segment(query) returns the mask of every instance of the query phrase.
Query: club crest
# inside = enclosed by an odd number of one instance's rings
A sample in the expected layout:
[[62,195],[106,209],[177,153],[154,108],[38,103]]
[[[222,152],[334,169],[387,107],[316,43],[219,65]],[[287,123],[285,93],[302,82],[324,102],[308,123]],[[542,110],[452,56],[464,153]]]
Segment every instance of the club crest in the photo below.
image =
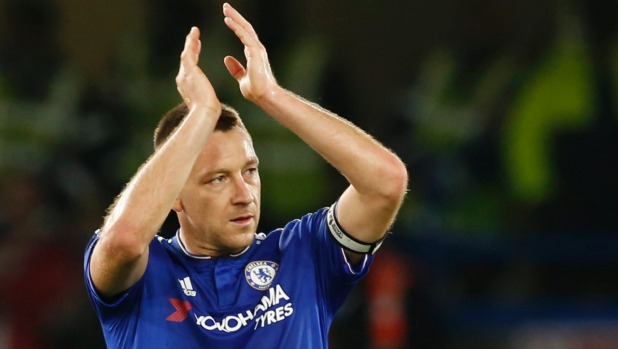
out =
[[247,281],[249,285],[255,289],[260,290],[265,290],[269,288],[278,270],[279,266],[277,263],[270,261],[253,261],[246,266],[245,271],[245,276]]

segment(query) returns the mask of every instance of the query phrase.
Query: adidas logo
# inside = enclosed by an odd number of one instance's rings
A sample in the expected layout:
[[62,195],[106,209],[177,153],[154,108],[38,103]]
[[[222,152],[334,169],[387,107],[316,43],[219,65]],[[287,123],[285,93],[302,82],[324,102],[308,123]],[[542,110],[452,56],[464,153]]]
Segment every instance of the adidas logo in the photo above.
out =
[[183,290],[184,294],[191,297],[195,297],[196,296],[196,292],[193,288],[190,278],[188,276],[186,277],[178,280]]

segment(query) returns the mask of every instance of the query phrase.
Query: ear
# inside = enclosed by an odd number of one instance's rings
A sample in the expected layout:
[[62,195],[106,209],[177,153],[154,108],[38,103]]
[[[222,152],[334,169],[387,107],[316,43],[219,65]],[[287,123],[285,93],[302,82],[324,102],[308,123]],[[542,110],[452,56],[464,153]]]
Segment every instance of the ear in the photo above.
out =
[[184,207],[180,198],[176,198],[172,207],[173,210],[178,213],[184,211]]

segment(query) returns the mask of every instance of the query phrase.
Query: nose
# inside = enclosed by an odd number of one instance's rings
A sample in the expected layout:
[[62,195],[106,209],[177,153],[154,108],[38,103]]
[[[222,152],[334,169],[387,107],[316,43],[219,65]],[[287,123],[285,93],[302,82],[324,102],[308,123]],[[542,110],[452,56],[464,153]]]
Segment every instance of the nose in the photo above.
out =
[[250,184],[246,182],[242,176],[240,176],[234,179],[234,192],[232,198],[233,204],[246,205],[250,204],[254,199]]

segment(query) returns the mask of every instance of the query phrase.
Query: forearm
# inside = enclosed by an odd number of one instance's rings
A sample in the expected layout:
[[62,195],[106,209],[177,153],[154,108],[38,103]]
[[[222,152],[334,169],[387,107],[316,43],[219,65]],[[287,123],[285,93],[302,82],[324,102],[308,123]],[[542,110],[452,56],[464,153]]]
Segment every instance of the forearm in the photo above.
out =
[[141,278],[147,267],[149,251],[148,246],[172,208],[175,208],[176,201],[188,178],[197,159],[214,129],[221,112],[221,106],[209,80],[198,66],[199,56],[201,46],[199,30],[194,26],[186,37],[185,46],[180,56],[180,67],[176,79],[176,86],[189,112],[154,154],[143,164],[112,206],[99,234],[99,240],[92,252],[90,267],[90,274],[94,285],[101,294],[110,296],[120,293],[133,285]]
[[213,115],[216,111],[201,109],[193,109],[162,147],[157,150],[140,168],[117,199],[116,203],[111,208],[102,228],[102,234],[124,235],[115,237],[145,248],[156,233],[169,213],[190,172],[197,157],[203,148],[208,136],[214,128],[218,115]]
[[245,98],[256,104],[268,114],[297,135],[347,178],[351,185],[341,195],[337,209],[341,226],[356,239],[363,241],[374,241],[382,237],[392,222],[401,204],[407,188],[407,172],[405,166],[398,157],[367,134],[349,122],[305,100],[282,88],[278,85],[270,68],[267,54],[250,23],[227,3],[224,7],[225,23],[233,31],[243,44],[247,63],[245,68],[236,58],[228,56],[224,61],[229,72],[238,81],[241,92]]
[[374,195],[400,195],[402,179],[401,175],[406,176],[405,167],[399,158],[365,132],[346,120],[280,87],[276,87],[271,92],[254,102],[268,114],[296,134],[334,167],[343,174],[354,188],[361,194]]
[[224,61],[229,72],[238,81],[241,92],[245,98],[253,102],[271,116],[300,137],[346,177],[359,194],[372,196],[395,195],[398,202],[405,188],[403,177],[407,180],[404,166],[397,157],[364,132],[350,123],[282,88],[278,85],[271,70],[266,51],[250,23],[228,4],[224,4],[225,23],[237,36],[243,44],[247,63],[245,68],[235,57],[227,56]]

